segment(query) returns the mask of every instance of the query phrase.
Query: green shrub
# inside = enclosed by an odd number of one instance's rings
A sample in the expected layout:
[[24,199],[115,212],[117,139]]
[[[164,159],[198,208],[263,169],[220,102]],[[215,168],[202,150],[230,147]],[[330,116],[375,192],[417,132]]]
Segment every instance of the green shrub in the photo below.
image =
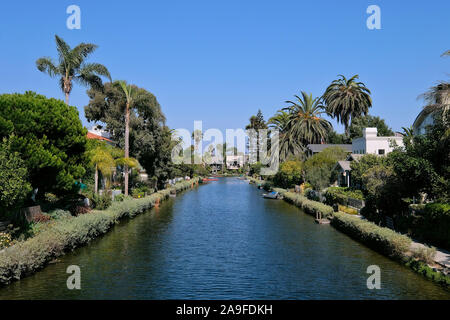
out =
[[1,250],[10,246],[12,239],[10,234],[0,232],[0,250]]
[[315,216],[319,213],[321,213],[322,217],[325,218],[333,215],[333,208],[329,206],[319,202],[310,200],[303,196],[295,193],[289,192],[282,194],[286,200],[301,208],[305,212],[311,215]]
[[302,173],[303,163],[298,160],[292,160],[290,161],[286,161],[281,164],[279,169],[273,179],[274,183],[278,186],[284,188],[290,188],[295,185],[299,185],[303,183]]
[[418,273],[422,275],[430,280],[447,288],[450,288],[450,276],[444,274],[440,272],[435,271],[431,268],[425,263],[419,260],[415,260],[414,258],[409,258],[411,259],[405,259],[405,265],[413,270]]
[[56,209],[54,210],[49,212],[48,215],[54,220],[59,220],[71,218],[72,216],[70,212],[70,211],[60,209]]
[[434,258],[436,254],[437,249],[435,247],[431,247],[421,246],[417,248],[415,248],[412,252],[412,256],[426,263],[430,264],[434,263]]
[[92,208],[98,210],[104,210],[108,208],[111,204],[112,202],[111,195],[107,194],[109,193],[104,193],[103,195],[93,194],[92,199],[90,199],[92,202]]
[[119,194],[114,197],[114,201],[116,201],[120,202],[124,201],[125,197],[125,195],[123,194]]
[[441,247],[446,249],[450,249],[450,204],[444,203],[429,203],[421,210],[418,208],[415,214],[408,215],[402,223],[404,225],[410,230],[413,236],[425,242],[428,242],[436,246]]
[[377,251],[397,259],[402,258],[409,250],[411,243],[411,239],[388,228],[379,227],[379,226],[371,222],[340,212],[336,212],[331,223],[336,229],[340,230],[355,239],[363,243]]
[[271,191],[272,189],[273,183],[272,183],[268,181],[264,181],[263,185],[262,183],[262,188],[266,191]]
[[331,205],[336,204],[340,204],[346,206],[348,205],[348,199],[351,198],[359,200],[364,200],[364,197],[362,191],[358,190],[354,190],[349,188],[335,187],[329,187],[325,193],[325,203],[331,206]]
[[358,215],[358,210],[357,210],[353,208],[341,205],[338,205],[338,211],[344,212],[348,214],[354,215]]
[[312,201],[320,202],[320,199],[316,192],[312,189],[308,188],[307,190],[306,188],[304,193],[307,198],[308,199]]

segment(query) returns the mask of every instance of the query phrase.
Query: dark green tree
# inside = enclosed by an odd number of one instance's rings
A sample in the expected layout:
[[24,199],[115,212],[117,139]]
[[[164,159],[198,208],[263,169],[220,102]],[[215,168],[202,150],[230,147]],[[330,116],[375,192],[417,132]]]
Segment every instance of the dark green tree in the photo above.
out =
[[304,179],[312,185],[315,190],[319,191],[327,187],[336,180],[336,172],[333,170],[337,162],[343,160],[347,157],[348,153],[343,149],[339,147],[330,147],[325,149],[321,152],[314,155],[306,160],[303,167],[304,173]]
[[251,152],[255,152],[256,154],[256,161],[259,162],[260,160],[260,148],[262,137],[259,130],[268,129],[267,123],[265,121],[261,110],[259,109],[256,116],[251,116],[249,120],[250,123],[246,126],[246,130],[255,130],[256,132],[256,150],[248,150]]
[[4,217],[8,214],[10,210],[20,207],[31,190],[31,186],[28,180],[28,171],[23,160],[21,158],[19,153],[11,150],[11,139],[4,138],[0,143],[0,218]]
[[[135,94],[133,102],[129,109],[129,156],[137,159],[146,171],[150,177],[157,176],[160,187],[166,177],[165,171],[160,169],[169,165],[167,160],[171,155],[167,147],[170,139],[169,129],[165,127],[165,118],[160,106],[155,96],[146,90],[133,85],[129,86]],[[106,83],[102,91],[92,89],[87,92],[90,99],[89,103],[85,108],[86,118],[91,121],[103,123],[118,147],[123,149],[125,146],[125,110],[127,106],[127,100],[124,91],[117,84]]]
[[42,196],[45,192],[52,192],[56,194],[61,194],[76,191],[75,180],[83,176],[85,172],[84,166],[86,165],[84,155],[86,143],[86,131],[82,125],[76,108],[66,105],[62,100],[50,99],[32,92],[27,92],[23,94],[8,94],[0,95],[0,139],[11,136],[10,141],[11,151],[20,153],[27,169],[32,187],[39,189],[38,196]]
[[357,117],[353,118],[349,130],[350,136],[350,140],[354,138],[362,137],[363,133],[363,129],[370,127],[377,128],[378,136],[394,136],[394,132],[392,130],[385,122],[385,120],[377,116],[367,115],[365,116]]

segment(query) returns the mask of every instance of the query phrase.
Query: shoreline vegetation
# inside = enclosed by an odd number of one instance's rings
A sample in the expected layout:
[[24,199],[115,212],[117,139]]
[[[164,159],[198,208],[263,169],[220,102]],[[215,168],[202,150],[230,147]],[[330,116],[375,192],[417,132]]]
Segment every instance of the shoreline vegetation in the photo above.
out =
[[107,233],[116,224],[121,220],[125,218],[132,218],[154,207],[160,202],[168,198],[173,191],[178,192],[192,188],[199,183],[200,178],[193,178],[192,180],[180,182],[169,188],[162,190],[140,199],[126,199],[120,202],[114,202],[107,210],[94,210],[87,214],[56,221],[50,224],[42,231],[35,236],[8,248],[0,252],[0,287],[7,285],[14,281],[18,280],[31,275],[42,269],[57,258],[87,244],[94,239]]
[[[428,279],[450,291],[450,276],[444,274],[430,267],[423,257],[417,257],[411,250],[412,239],[405,235],[396,232],[386,227],[381,227],[374,223],[356,216],[342,212],[334,212],[332,207],[317,201],[311,200],[304,196],[281,188],[273,188],[273,190],[280,193],[285,201],[298,207],[307,214],[315,216],[319,213],[325,218],[331,220],[330,224],[337,230],[377,252],[389,258],[402,264]],[[263,186],[266,182],[251,177],[247,177],[250,183]]]

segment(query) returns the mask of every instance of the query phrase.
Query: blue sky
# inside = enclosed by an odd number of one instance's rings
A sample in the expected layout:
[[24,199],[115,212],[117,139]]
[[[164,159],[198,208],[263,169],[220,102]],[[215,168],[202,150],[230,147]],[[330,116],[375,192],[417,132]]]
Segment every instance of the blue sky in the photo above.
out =
[[[0,93],[22,92],[32,90],[50,97],[64,98],[58,87],[57,81],[39,72],[35,66],[36,59],[42,56],[56,57],[54,35],[58,34],[73,46],[81,42],[91,42],[100,46],[89,61],[102,63],[108,67],[114,79],[125,79],[156,94],[171,127],[192,129],[194,120],[203,120],[203,128],[243,128],[248,122],[248,118],[260,108],[267,119],[283,106],[285,101],[302,90],[319,96],[338,74],[349,76],[358,74],[371,91],[374,104],[370,114],[382,116],[395,131],[412,124],[422,105],[416,97],[438,81],[447,79],[450,72],[450,58],[444,59],[439,56],[450,47],[450,18],[450,1],[365,1],[361,0],[331,1],[234,1],[104,1],[9,1],[2,3],[0,14],[1,68]],[[68,30],[66,26],[66,8],[73,3],[80,6],[82,14],[81,30]],[[381,30],[368,30],[366,26],[366,8],[373,3],[381,8]],[[75,85],[71,97],[71,104],[77,106],[84,124],[88,126],[83,112],[88,100],[84,88]],[[338,131],[343,132],[342,126],[334,126]]]

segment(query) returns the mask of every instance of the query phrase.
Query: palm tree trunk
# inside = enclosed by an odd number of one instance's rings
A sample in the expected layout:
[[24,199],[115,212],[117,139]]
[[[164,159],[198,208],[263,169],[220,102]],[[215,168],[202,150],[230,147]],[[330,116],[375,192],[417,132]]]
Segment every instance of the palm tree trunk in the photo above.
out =
[[65,101],[68,106],[69,104],[69,96],[72,89],[72,77],[68,77],[66,76],[63,80],[64,83],[63,90],[65,94]]
[[98,166],[96,163],[95,174],[95,188],[94,190],[97,195],[98,191]]
[[[130,116],[129,103],[127,103],[126,106],[125,126],[125,158],[129,158],[129,124]],[[125,172],[125,196],[128,196],[128,187],[129,175],[128,171],[129,169],[127,165],[126,164],[124,168]]]

